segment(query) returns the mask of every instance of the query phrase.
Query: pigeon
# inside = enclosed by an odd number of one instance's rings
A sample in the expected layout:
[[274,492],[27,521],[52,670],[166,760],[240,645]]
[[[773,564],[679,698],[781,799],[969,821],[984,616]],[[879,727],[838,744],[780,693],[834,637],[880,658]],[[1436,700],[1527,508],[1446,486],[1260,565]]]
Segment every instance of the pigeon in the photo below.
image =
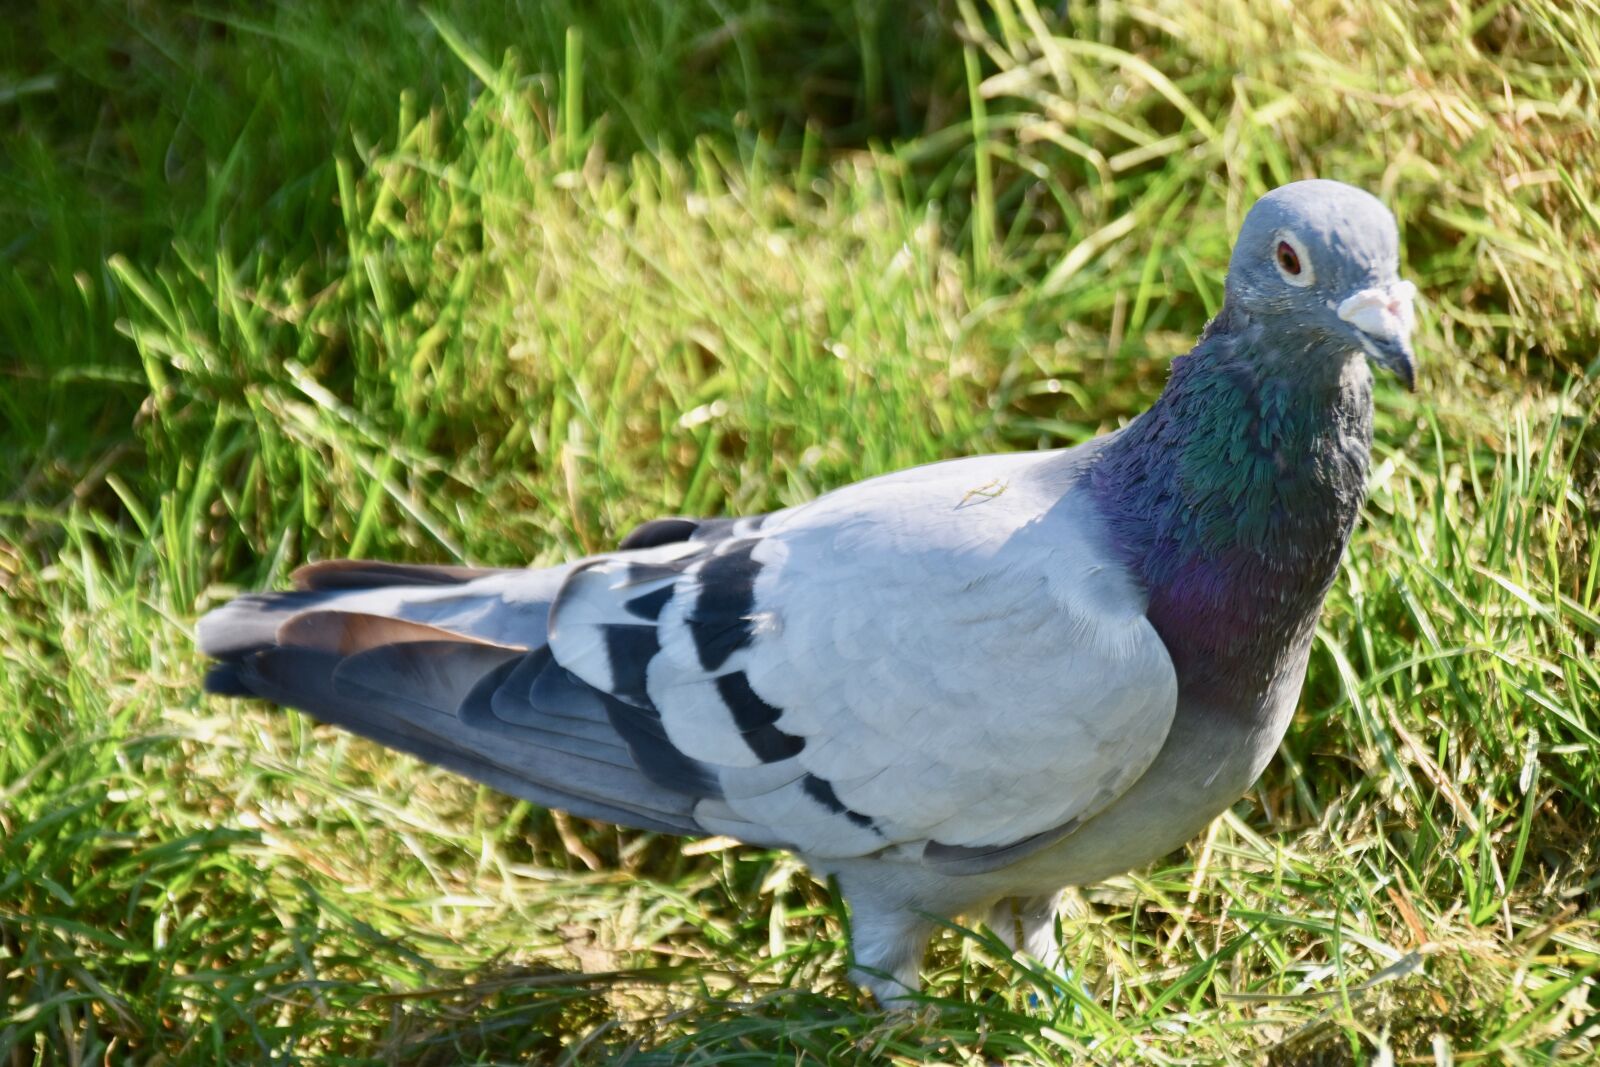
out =
[[1232,251],[1222,305],[1150,408],[1119,429],[1068,449],[960,458],[868,479],[773,513],[741,518],[662,518],[644,523],[609,552],[542,569],[486,569],[333,559],[300,568],[292,590],[240,596],[198,621],[198,646],[212,661],[207,690],[281,704],[529,801],[589,819],[674,835],[726,835],[757,846],[786,848],[836,884],[849,908],[853,978],[888,1006],[915,996],[926,945],[941,919],[977,916],[1016,949],[1055,962],[1062,888],[1103,880],[1178,849],[1251,786],[1276,751],[1298,701],[1317,618],[1363,503],[1372,432],[1372,362],[1414,387],[1412,284],[1399,278],[1397,223],[1378,198],[1344,183],[1307,179],[1269,191],[1247,213]]

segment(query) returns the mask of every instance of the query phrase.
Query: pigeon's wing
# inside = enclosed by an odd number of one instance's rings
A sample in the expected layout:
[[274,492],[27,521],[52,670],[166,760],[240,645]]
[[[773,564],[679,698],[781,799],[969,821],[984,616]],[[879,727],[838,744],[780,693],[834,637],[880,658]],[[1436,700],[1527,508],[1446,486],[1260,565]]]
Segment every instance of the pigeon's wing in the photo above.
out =
[[1175,674],[1134,584],[1113,557],[1072,464],[1028,454],[957,461],[871,480],[759,520],[659,520],[634,532],[621,551],[546,570],[492,571],[339,563],[300,573],[296,592],[240,598],[201,621],[201,647],[221,661],[207,681],[213,690],[264,696],[540,803],[623,824],[683,833],[722,832],[827,858],[891,852],[960,872],[999,866],[1058,838],[1111,801],[1141,775],[1163,743],[1176,701]]
[[708,543],[734,538],[750,536],[759,531],[771,515],[759,515],[743,518],[693,518],[677,516],[652,519],[633,529],[619,543],[619,550],[632,550],[657,547],[666,544],[686,541]]
[[1176,677],[1165,648],[1145,617],[1143,594],[1114,557],[1073,464],[1051,454],[977,458],[936,465],[856,484],[728,537],[661,544],[648,561],[627,553],[586,561],[567,578],[551,610],[549,644],[555,660],[585,683],[652,714],[665,743],[687,760],[710,769],[719,789],[696,803],[693,817],[705,828],[826,858],[890,852],[965,871],[999,865],[1060,836],[1108,804],[1142,774],[1164,742],[1176,704]]
[[635,710],[588,686],[554,663],[545,638],[549,607],[571,568],[495,571],[336,561],[300,569],[294,591],[241,596],[202,618],[196,632],[201,650],[217,660],[205,681],[209,692],[266,698],[536,803],[627,826],[687,834],[703,833],[691,810],[714,781],[663,746],[658,754],[645,735],[641,760],[625,738],[638,733]]

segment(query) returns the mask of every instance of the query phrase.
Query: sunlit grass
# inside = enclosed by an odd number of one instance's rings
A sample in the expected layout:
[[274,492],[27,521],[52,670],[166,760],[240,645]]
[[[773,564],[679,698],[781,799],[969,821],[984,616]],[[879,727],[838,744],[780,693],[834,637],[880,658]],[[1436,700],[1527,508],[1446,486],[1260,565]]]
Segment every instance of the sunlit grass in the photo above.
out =
[[[101,21],[40,28],[44,56],[0,53],[13,240],[0,233],[0,593],[0,1063],[253,1060],[631,1062],[1365,1062],[1582,1062],[1594,1056],[1600,962],[1600,718],[1596,305],[1600,218],[1594,191],[1600,16],[1579,6],[1106,4],[1060,16],[1000,0],[903,22],[894,4],[819,5],[805,10],[508,5],[498,20],[289,4],[273,15],[171,15],[107,2]],[[876,472],[964,452],[1074,444],[1141,409],[1217,303],[1230,232],[1259,191],[1313,171],[1378,190],[1403,221],[1407,270],[1423,290],[1421,391],[1382,390],[1371,500],[1320,628],[1300,714],[1273,768],[1203,839],[1153,867],[1081,892],[1064,930],[1081,981],[1065,983],[978,930],[941,936],[922,1014],[881,1017],[843,980],[844,915],[787,856],[573,823],[272,709],[200,697],[190,629],[198,613],[237,589],[278,582],[301,560],[349,554],[510,564],[594,551],[652,514],[758,512]],[[105,135],[84,87],[104,80],[124,93]]]

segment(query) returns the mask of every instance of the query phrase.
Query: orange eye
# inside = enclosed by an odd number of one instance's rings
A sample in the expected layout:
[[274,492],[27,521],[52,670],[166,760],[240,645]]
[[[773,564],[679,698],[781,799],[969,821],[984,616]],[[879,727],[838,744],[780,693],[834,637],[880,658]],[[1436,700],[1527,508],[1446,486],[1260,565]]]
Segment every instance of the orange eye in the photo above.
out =
[[1279,266],[1285,273],[1291,276],[1298,276],[1301,272],[1301,265],[1298,255],[1290,244],[1286,241],[1279,241],[1276,250],[1276,259]]

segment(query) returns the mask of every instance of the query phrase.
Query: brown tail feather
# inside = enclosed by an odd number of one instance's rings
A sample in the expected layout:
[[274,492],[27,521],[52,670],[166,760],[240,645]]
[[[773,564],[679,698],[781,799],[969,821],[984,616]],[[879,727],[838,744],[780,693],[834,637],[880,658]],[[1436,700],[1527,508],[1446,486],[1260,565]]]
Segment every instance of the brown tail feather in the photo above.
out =
[[380,561],[343,559],[321,561],[301,566],[292,573],[291,578],[296,588],[302,590],[345,590],[370,588],[391,585],[442,585],[459,584],[498,573],[497,569],[447,565],[408,565]]
[[526,652],[525,646],[507,646],[426,624],[385,616],[335,610],[313,610],[294,615],[279,626],[277,633],[277,644],[310,648],[339,653],[345,656],[386,645],[422,642],[456,642],[502,649],[511,652]]

